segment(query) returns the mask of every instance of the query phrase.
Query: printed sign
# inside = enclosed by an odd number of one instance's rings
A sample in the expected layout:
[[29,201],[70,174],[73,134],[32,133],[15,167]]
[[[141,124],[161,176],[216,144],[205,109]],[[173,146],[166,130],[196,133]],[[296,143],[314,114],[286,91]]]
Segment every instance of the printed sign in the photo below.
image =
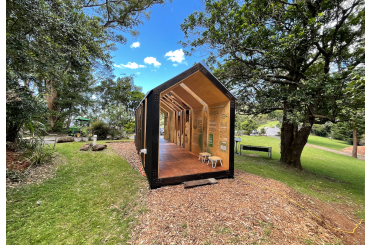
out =
[[226,153],[228,146],[227,142],[223,141],[221,142],[220,140],[220,149],[221,151],[225,151]]
[[209,147],[213,147],[213,134],[209,134],[209,142],[208,143]]

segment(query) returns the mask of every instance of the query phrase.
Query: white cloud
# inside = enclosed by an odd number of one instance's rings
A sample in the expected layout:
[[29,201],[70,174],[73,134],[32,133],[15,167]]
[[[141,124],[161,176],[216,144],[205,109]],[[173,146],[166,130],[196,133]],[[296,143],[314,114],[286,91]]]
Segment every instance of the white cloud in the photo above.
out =
[[180,50],[170,51],[165,54],[165,57],[170,57],[167,59],[173,61],[171,62],[176,62],[180,63],[185,60],[185,56],[183,51],[182,49],[178,49]]
[[160,63],[155,59],[157,58],[151,57],[146,57],[144,60],[144,61],[146,64],[150,64],[150,65],[152,64],[156,67],[158,67],[162,64]]
[[173,64],[173,66],[177,67],[178,64]]
[[136,48],[140,47],[140,43],[139,42],[135,42],[129,46],[132,48]]
[[132,69],[143,68],[147,66],[141,65],[136,64],[138,63],[132,62],[128,62],[126,65],[122,64],[119,65],[115,64],[114,65],[115,67],[122,68],[128,68]]
[[140,75],[140,72],[135,73],[139,75]]

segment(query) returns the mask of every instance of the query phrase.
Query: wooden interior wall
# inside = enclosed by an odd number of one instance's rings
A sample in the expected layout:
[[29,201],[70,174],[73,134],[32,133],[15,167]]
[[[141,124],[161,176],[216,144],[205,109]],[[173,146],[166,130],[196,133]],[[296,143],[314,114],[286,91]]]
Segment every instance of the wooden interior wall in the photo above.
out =
[[193,109],[192,118],[192,128],[191,147],[191,151],[197,155],[201,152],[203,152],[203,124],[204,112],[203,107],[198,107],[200,108],[195,108]]
[[207,148],[207,137],[208,139],[207,135],[208,121],[208,107],[206,104],[203,109],[203,152],[206,152]]
[[191,132],[190,129],[190,114],[186,114],[185,127],[185,149],[190,151],[192,149],[190,148],[191,144],[189,143],[191,143],[190,136],[191,135],[190,132]]
[[175,121],[174,116],[174,111],[166,104],[162,102],[160,102],[160,106],[166,111],[168,112],[167,125],[167,135],[168,136],[164,135],[164,138],[173,143],[174,143],[174,135],[173,133]]
[[211,153],[213,157],[214,156],[221,157],[224,165],[228,166],[229,162],[229,153],[230,131],[230,101],[224,102],[214,104],[209,106],[209,113],[208,128],[207,132],[208,136],[207,152]]

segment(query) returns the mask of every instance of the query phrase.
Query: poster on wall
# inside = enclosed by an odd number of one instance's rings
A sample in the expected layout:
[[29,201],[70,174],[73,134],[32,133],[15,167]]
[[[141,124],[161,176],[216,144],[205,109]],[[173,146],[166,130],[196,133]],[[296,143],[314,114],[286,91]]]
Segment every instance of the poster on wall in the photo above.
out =
[[220,150],[226,152],[228,148],[228,145],[226,141],[220,141]]
[[208,146],[211,147],[213,147],[213,134],[209,134]]

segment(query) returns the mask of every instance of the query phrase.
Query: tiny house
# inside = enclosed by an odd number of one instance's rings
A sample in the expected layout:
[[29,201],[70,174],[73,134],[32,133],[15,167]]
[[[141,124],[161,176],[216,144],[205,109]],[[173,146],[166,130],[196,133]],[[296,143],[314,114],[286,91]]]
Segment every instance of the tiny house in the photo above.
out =
[[[206,65],[201,62],[148,92],[137,108],[135,114],[136,130],[135,141],[137,152],[141,152],[141,161],[151,188],[193,180],[209,178],[219,178],[234,177],[234,136],[235,114],[235,98],[213,75]],[[207,154],[221,160],[213,163],[200,157],[200,153]],[[160,127],[164,127],[164,133],[160,136]]]

